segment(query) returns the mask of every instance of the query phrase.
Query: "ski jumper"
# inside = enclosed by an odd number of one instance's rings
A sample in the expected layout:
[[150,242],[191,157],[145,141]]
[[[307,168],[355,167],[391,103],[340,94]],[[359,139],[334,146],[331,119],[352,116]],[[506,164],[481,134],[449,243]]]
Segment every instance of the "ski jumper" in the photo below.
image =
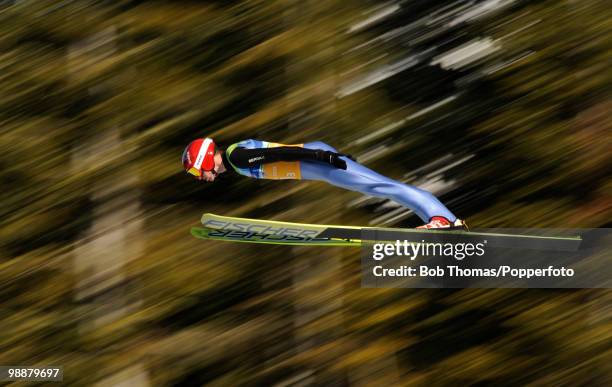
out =
[[336,149],[322,142],[314,142],[288,145],[250,139],[233,144],[227,148],[223,156],[224,163],[232,167],[234,171],[242,175],[259,179],[290,179],[324,181],[332,185],[371,196],[383,198],[392,200],[414,211],[425,223],[435,216],[442,216],[453,222],[457,219],[436,197],[427,191],[402,183],[382,175],[344,156],[338,157],[346,163],[346,169],[339,168],[327,163],[317,160],[316,151],[327,151],[337,153]]

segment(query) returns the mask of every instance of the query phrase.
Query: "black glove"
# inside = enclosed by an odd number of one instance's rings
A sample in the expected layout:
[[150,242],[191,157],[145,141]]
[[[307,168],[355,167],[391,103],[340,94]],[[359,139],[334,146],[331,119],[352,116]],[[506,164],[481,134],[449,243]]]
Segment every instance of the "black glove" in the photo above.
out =
[[329,151],[317,150],[316,155],[316,160],[330,164],[336,168],[346,170],[347,168],[346,162],[339,157],[346,155]]

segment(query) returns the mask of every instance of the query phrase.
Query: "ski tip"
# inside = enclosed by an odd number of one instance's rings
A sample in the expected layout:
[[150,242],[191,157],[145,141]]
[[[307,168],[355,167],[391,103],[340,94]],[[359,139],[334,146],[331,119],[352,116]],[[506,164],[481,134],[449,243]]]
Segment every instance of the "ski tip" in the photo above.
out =
[[205,220],[217,217],[218,216],[212,213],[204,213],[201,217],[201,223],[204,223],[205,221]]
[[203,234],[204,229],[200,227],[191,227],[190,232],[192,236],[197,237],[201,237]]

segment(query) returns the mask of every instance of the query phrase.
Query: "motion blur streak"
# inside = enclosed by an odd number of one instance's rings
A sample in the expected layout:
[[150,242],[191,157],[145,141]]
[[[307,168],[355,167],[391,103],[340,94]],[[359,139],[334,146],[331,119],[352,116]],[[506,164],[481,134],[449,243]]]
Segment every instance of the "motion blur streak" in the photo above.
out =
[[604,385],[610,378],[610,292],[590,290],[459,290],[359,289],[359,251],[338,248],[268,247],[200,241],[188,234],[203,212],[298,222],[412,227],[420,223],[412,212],[388,201],[364,197],[321,184],[292,181],[260,181],[228,177],[209,185],[184,174],[179,160],[183,147],[194,138],[209,135],[223,146],[248,137],[283,143],[326,142],[388,176],[431,190],[455,213],[477,227],[611,227],[612,195],[610,32],[612,13],[609,2],[595,0],[501,1],[316,1],[310,0],[186,1],[0,0],[0,306],[0,365],[64,365],[64,382],[73,385],[328,385]]

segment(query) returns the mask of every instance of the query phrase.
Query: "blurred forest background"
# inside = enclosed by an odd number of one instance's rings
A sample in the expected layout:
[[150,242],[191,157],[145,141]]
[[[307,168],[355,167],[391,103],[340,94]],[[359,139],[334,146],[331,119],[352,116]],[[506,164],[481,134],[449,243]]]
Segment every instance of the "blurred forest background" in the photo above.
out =
[[431,190],[457,214],[476,227],[609,227],[612,213],[611,90],[612,9],[606,0],[352,1],[301,0],[187,1],[0,0],[0,365],[64,365],[66,383],[74,385],[265,385],[288,386],[331,385],[370,386],[413,385],[611,385],[611,293],[603,290],[562,290],[474,289],[456,290],[360,289],[358,251],[338,248],[277,247],[197,241],[189,232],[204,212],[300,222],[411,227],[420,223],[410,211],[388,201],[367,198],[316,182],[264,181],[230,177],[211,185],[195,181],[182,170],[180,158],[184,146],[195,137],[211,136],[223,146],[248,137],[283,143],[323,140],[385,175]]

